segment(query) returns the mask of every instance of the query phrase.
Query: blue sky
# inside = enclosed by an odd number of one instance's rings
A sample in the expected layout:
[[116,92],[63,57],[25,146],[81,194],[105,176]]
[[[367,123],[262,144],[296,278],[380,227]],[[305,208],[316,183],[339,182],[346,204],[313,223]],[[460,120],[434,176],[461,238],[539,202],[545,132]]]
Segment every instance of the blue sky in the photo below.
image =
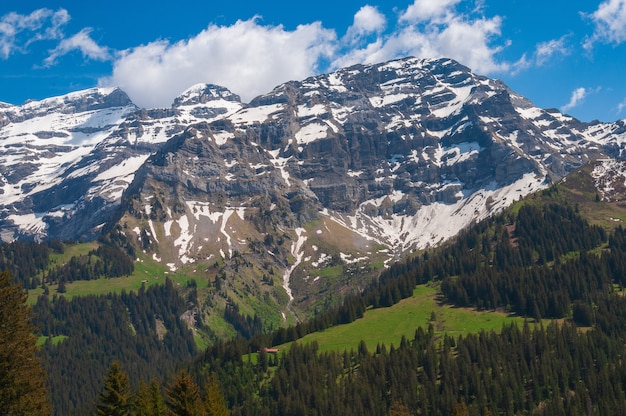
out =
[[191,85],[202,82],[215,83],[227,87],[247,101],[283,82],[325,72],[356,63],[373,63],[404,56],[449,57],[457,60],[479,74],[501,79],[514,90],[544,108],[557,108],[584,121],[626,119],[626,0],[567,1],[563,0],[434,0],[392,1],[318,0],[310,4],[291,1],[154,1],[112,0],[95,3],[65,0],[1,0],[0,5],[0,101],[18,105],[29,99],[40,99],[96,86],[120,86],[136,104],[145,107],[169,107],[175,97]]

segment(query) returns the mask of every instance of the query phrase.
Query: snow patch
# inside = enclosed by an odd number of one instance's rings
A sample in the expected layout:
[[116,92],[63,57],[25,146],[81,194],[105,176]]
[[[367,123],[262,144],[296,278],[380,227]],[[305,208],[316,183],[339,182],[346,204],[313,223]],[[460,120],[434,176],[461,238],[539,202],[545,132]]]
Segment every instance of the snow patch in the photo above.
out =
[[307,239],[304,228],[297,228],[295,229],[297,240],[292,243],[290,252],[295,258],[294,263],[284,272],[283,277],[283,287],[288,295],[289,301],[289,305],[294,300],[291,289],[289,284],[291,275],[301,262],[304,255],[303,246]]
[[296,140],[298,144],[307,144],[320,139],[327,137],[328,125],[324,123],[325,124],[316,123],[312,123],[302,127],[295,135]]
[[229,118],[236,124],[246,124],[263,123],[273,114],[283,110],[284,106],[281,104],[273,104],[269,105],[247,108],[243,109],[234,114]]

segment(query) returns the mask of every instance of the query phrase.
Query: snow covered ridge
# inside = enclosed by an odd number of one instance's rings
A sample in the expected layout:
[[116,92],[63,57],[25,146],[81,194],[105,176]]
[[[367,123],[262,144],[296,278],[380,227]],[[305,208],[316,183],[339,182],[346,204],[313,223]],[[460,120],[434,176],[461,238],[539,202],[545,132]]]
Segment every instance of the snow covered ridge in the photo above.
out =
[[[95,88],[37,101],[31,101],[19,106],[8,105],[0,107],[0,231],[4,241],[19,238],[94,238],[120,201],[122,194],[133,180],[135,172],[159,146],[191,124],[227,116],[241,108],[238,98],[223,88],[216,86],[214,99],[198,109],[200,102],[184,102],[170,110],[141,110],[135,106],[124,92],[117,88]],[[80,212],[91,212],[90,218],[84,218]]]
[[[4,240],[19,238],[94,238],[119,205],[125,192],[141,190],[143,180],[163,180],[164,188],[176,183],[189,190],[188,200],[211,200],[211,193],[221,192],[229,206],[243,206],[245,197],[270,190],[299,208],[293,198],[301,198],[320,212],[327,212],[357,233],[364,233],[397,251],[439,242],[477,218],[482,218],[511,199],[509,186],[517,197],[564,176],[575,168],[601,156],[622,157],[626,135],[624,122],[584,124],[555,110],[541,110],[498,81],[479,76],[453,60],[408,58],[372,65],[359,65],[303,80],[285,83],[246,104],[226,88],[208,84],[194,85],[180,95],[169,109],[139,109],[117,88],[96,88],[26,104],[0,106],[0,232]],[[430,211],[467,220],[450,222],[445,231]],[[490,194],[490,204],[474,205],[481,192]],[[169,166],[167,182],[156,167]],[[188,152],[184,161],[175,156]]]
[[626,161],[613,159],[600,159],[595,164],[591,173],[593,179],[600,198],[604,201],[611,202],[618,201],[622,201],[626,199]]

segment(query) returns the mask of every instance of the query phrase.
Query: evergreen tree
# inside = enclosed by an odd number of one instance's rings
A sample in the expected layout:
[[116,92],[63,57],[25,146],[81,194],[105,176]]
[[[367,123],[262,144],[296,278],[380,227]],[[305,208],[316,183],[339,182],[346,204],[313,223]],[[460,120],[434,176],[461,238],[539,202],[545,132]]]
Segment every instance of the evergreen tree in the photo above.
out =
[[200,388],[186,371],[182,371],[175,379],[173,383],[167,390],[167,395],[168,399],[167,404],[170,416],[204,416],[205,414],[203,405],[200,394]]
[[157,380],[153,378],[149,385],[142,380],[140,383],[139,389],[135,405],[135,416],[165,416],[167,413],[167,409],[162,395],[160,386]]
[[120,362],[114,361],[108,371],[105,377],[105,382],[104,389],[100,395],[100,402],[96,405],[97,409],[96,415],[101,416],[118,416],[131,415],[133,407],[133,398],[130,389],[129,377],[123,370]]
[[5,271],[0,273],[0,415],[43,415],[50,414],[51,408],[45,383],[44,371],[37,356],[36,338],[34,334],[34,326],[31,320],[31,309],[26,303],[27,295],[20,286],[13,283],[9,273]]
[[207,416],[228,416],[230,413],[228,409],[226,401],[222,392],[219,384],[213,375],[206,384],[205,408]]

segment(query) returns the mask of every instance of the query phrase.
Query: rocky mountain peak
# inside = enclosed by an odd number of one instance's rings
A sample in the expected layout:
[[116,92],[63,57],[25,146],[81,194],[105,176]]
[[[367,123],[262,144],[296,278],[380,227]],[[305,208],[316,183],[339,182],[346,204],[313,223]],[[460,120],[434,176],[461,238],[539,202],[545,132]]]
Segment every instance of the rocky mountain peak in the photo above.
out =
[[92,88],[84,90],[63,95],[36,101],[32,100],[20,106],[12,106],[5,109],[1,110],[11,122],[20,122],[29,119],[45,116],[50,113],[65,114],[69,115],[73,114],[99,110],[108,108],[125,107],[135,107],[127,94],[118,88]]
[[[377,64],[355,66],[283,84],[243,105],[235,94],[217,85],[199,84],[187,89],[168,109],[137,109],[122,91],[115,89],[94,89],[19,106],[0,108],[0,228],[6,241],[24,236],[43,238],[94,238],[106,223],[124,227],[126,235],[151,257],[173,269],[210,260],[233,270],[245,263],[256,277],[281,269],[286,293],[302,298],[322,290],[339,290],[343,278],[369,269],[368,262],[383,264],[412,250],[433,246],[456,234],[460,229],[482,219],[598,157],[622,157],[626,144],[625,123],[583,123],[558,111],[540,109],[501,82],[474,74],[466,67],[450,59],[420,59],[411,57]],[[342,269],[342,277],[322,282],[317,270],[328,266]]]
[[240,97],[227,89],[227,88],[212,84],[200,83],[202,84],[196,84],[185,91],[178,97],[174,101],[172,106],[175,107],[187,106],[201,104],[205,104],[211,101],[224,100],[234,102],[241,102]]

